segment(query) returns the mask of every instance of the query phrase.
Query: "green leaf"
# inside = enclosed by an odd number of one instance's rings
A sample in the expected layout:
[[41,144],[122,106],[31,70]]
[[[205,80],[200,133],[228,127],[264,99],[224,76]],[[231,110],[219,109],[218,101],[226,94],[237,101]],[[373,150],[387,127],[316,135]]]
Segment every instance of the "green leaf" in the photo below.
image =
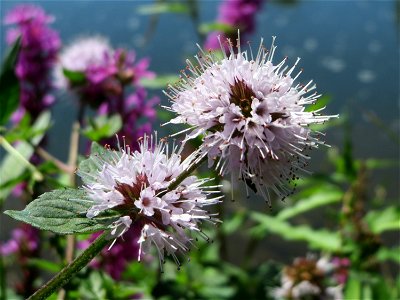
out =
[[346,284],[345,292],[344,295],[345,295],[344,299],[361,299],[361,286],[362,288],[361,282],[358,278],[354,276],[350,276]]
[[199,32],[203,34],[207,34],[210,32],[214,31],[218,31],[226,33],[232,33],[236,31],[236,28],[231,25],[225,23],[213,22],[211,23],[204,23],[199,26]]
[[322,95],[315,104],[310,105],[306,107],[305,111],[310,112],[323,108],[332,100],[332,97],[329,95]]
[[93,119],[90,119],[89,124],[85,129],[83,129],[82,133],[91,140],[97,142],[104,138],[108,138],[114,135],[121,129],[122,125],[122,121],[121,116],[116,114],[108,117],[104,115],[99,116]]
[[394,168],[398,168],[400,164],[399,160],[393,159],[370,159],[372,158],[365,160],[365,166],[369,169],[381,169]]
[[338,188],[331,185],[329,189],[325,187],[312,194],[312,195],[305,199],[297,200],[295,204],[280,211],[280,213],[276,216],[280,220],[286,220],[290,218],[300,214],[317,208],[323,206],[334,203],[340,202],[344,193]]
[[72,85],[79,85],[83,84],[86,80],[86,76],[84,72],[76,71],[65,69],[63,69],[63,73],[64,75],[69,81]]
[[142,78],[140,82],[141,85],[146,88],[151,89],[158,89],[167,88],[168,84],[173,84],[179,81],[179,76],[175,75],[168,74],[166,75],[162,75],[152,79],[146,78]]
[[102,160],[111,161],[116,155],[120,155],[118,151],[110,151],[106,149],[102,146],[95,142],[93,142],[91,146],[91,153],[89,157],[81,162],[79,165],[77,173],[82,179],[85,183],[89,183],[93,182],[93,174],[97,174],[100,168],[98,161],[100,156]]
[[83,190],[71,189],[62,189],[49,192],[43,194],[26,206],[24,210],[21,211],[9,210],[4,213],[17,220],[22,221],[43,230],[48,230],[58,234],[65,234],[88,233],[95,232],[106,229],[111,222],[115,220],[115,216],[107,216],[90,219],[86,217],[86,213],[93,204],[93,202],[86,194]]
[[269,232],[277,234],[285,239],[290,240],[304,241],[308,243],[311,248],[325,250],[330,252],[335,251],[340,251],[341,247],[341,241],[339,233],[336,233],[325,230],[315,230],[305,225],[297,226],[292,225],[275,217],[272,217],[261,213],[253,212],[250,217],[260,224],[251,229],[250,233],[257,238],[261,238],[265,236],[265,234]]
[[47,272],[55,273],[59,272],[62,268],[60,265],[60,264],[49,261],[45,259],[35,258],[29,258],[28,261],[28,265],[31,266],[38,268],[44,271],[49,271]]
[[188,6],[182,3],[175,2],[171,2],[167,3],[158,3],[147,5],[138,6],[137,13],[145,15],[157,14],[166,13],[175,13],[188,14],[190,11]]
[[400,247],[396,247],[392,248],[381,247],[376,255],[378,260],[383,261],[391,260],[392,261],[398,263],[396,264],[400,264]]
[[247,216],[246,211],[242,210],[237,212],[230,218],[229,218],[222,223],[222,229],[224,232],[224,233],[228,235],[233,233],[237,231],[243,224]]
[[392,230],[400,230],[400,209],[393,206],[390,206],[381,211],[371,211],[366,215],[365,219],[369,226],[372,232],[376,234],[379,234],[385,231]]
[[18,55],[21,47],[21,41],[19,37],[12,47],[5,59],[0,73],[0,96],[1,94],[0,103],[0,125],[3,125],[7,123],[12,113],[18,108],[19,102],[19,83],[18,79],[15,74],[15,66],[17,62]]
[[[0,165],[0,179],[2,183],[11,182],[13,181],[17,184],[14,180],[18,178],[23,174],[26,169],[26,165],[21,163],[19,158],[11,154],[7,154],[1,162]],[[44,129],[48,129],[51,119],[50,112],[43,112],[37,119],[35,123],[31,126],[34,131],[43,132],[34,136],[30,141],[32,145],[38,145],[42,139],[45,133]],[[32,155],[34,151],[33,147],[29,143],[25,141],[19,141],[19,142],[14,149],[23,157],[28,161]],[[15,185],[13,186],[8,186],[0,189],[0,203],[9,195]]]

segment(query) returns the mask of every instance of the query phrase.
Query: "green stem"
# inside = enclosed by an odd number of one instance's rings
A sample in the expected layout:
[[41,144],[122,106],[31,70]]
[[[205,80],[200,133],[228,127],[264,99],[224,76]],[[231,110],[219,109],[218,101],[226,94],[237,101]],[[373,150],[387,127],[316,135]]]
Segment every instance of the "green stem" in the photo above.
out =
[[0,145],[2,145],[5,150],[19,160],[20,163],[25,165],[32,173],[35,180],[40,181],[44,180],[43,179],[43,174],[38,171],[36,167],[32,164],[15,149],[3,136],[0,136]]
[[[106,232],[100,236],[83,252],[73,261],[65,267],[54,277],[44,285],[30,297],[29,296],[28,300],[40,300],[44,299],[52,294],[69,282],[69,280],[92,260],[106,245],[110,241],[105,237],[109,234]],[[188,169],[183,172],[177,177],[175,181],[170,184],[164,193],[166,193],[174,189],[186,178],[196,169],[204,162],[208,159],[206,155],[199,160],[191,165]]]
[[97,238],[92,244],[73,261],[65,267],[55,276],[31,296],[27,300],[40,300],[45,299],[55,292],[71,280],[76,273],[77,273],[91,261],[109,242],[108,236],[109,232],[105,232]]

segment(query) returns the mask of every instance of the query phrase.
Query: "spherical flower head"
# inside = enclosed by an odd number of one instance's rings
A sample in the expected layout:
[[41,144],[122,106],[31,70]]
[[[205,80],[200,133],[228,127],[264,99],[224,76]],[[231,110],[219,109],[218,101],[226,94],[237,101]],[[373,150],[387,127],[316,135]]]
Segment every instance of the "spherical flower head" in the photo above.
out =
[[84,188],[93,201],[93,205],[87,212],[87,218],[94,218],[111,209],[120,213],[119,219],[112,224],[111,234],[115,237],[122,236],[133,224],[140,227],[139,248],[138,261],[149,251],[150,245],[154,243],[160,258],[160,262],[164,261],[165,252],[172,256],[178,265],[180,265],[176,252],[187,252],[192,241],[190,232],[197,232],[201,236],[206,237],[199,227],[200,221],[207,220],[213,223],[218,221],[214,216],[206,211],[204,207],[218,203],[221,197],[207,198],[216,191],[206,191],[207,187],[203,186],[209,179],[200,179],[195,176],[189,176],[172,188],[170,186],[182,172],[188,169],[197,158],[196,154],[191,155],[182,161],[181,156],[182,147],[173,146],[170,153],[168,143],[162,140],[156,143],[156,138],[145,136],[140,143],[140,149],[132,153],[128,145],[117,151],[106,149],[103,154],[92,155],[91,159],[98,168],[94,173],[87,174],[83,171],[77,171],[85,183]]
[[93,36],[89,37],[83,37],[78,39],[62,50],[62,51],[59,57],[59,64],[58,64],[54,74],[55,80],[55,85],[60,88],[68,88],[68,82],[63,73],[63,69],[80,72],[85,72],[90,68],[103,65],[107,57],[112,55],[114,51],[106,38],[99,36]]
[[248,187],[260,194],[270,203],[269,190],[273,191],[283,199],[293,191],[287,183],[297,178],[298,171],[303,171],[309,158],[303,151],[310,148],[317,148],[321,142],[308,126],[314,124],[320,124],[330,119],[332,116],[322,116],[316,111],[306,111],[306,106],[315,103],[320,95],[309,92],[316,88],[311,81],[305,85],[294,84],[301,71],[295,77],[291,76],[299,60],[291,68],[285,67],[286,59],[275,66],[272,61],[276,48],[273,42],[269,51],[261,44],[255,57],[250,48],[250,54],[241,50],[239,38],[237,44],[237,55],[230,42],[230,55],[224,55],[221,60],[211,52],[205,53],[200,47],[200,54],[195,56],[197,64],[187,61],[189,74],[183,72],[181,79],[175,86],[170,86],[166,93],[173,103],[169,109],[179,115],[169,123],[186,123],[194,129],[187,136],[187,140],[204,133],[203,151],[207,152],[210,167],[217,159],[217,167],[222,175],[229,171],[237,175],[239,180],[245,181]]

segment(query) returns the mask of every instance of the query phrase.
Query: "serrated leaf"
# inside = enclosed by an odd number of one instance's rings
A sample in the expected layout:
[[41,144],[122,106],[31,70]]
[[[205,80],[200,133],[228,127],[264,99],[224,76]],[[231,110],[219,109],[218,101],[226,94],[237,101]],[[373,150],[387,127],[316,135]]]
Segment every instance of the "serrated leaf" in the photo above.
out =
[[328,230],[316,230],[304,225],[298,226],[294,226],[287,222],[278,219],[278,218],[255,212],[250,215],[252,219],[260,224],[251,229],[250,233],[257,238],[262,238],[268,233],[275,233],[285,239],[290,240],[304,241],[308,243],[311,248],[329,251],[340,251],[341,241],[339,233],[327,231]]
[[[38,145],[42,139],[45,133],[44,129],[48,129],[51,119],[50,112],[43,112],[37,119],[35,123],[31,126],[33,131],[41,131],[42,133],[35,136],[31,139],[30,143],[25,141],[21,141],[14,147],[17,152],[21,155],[28,161],[32,155],[34,151],[32,145]],[[1,183],[11,182],[19,177],[23,174],[26,169],[26,165],[20,163],[19,159],[12,154],[6,154],[0,164],[0,179]],[[12,190],[14,186],[9,186],[0,189],[0,203],[9,195]]]
[[82,179],[86,183],[90,183],[94,181],[93,175],[98,173],[101,168],[98,161],[100,157],[102,161],[109,161],[113,159],[116,155],[120,155],[118,151],[110,151],[106,149],[102,146],[95,142],[93,142],[91,146],[91,153],[89,157],[81,162],[79,165],[77,173]]
[[18,108],[19,102],[19,83],[18,79],[15,74],[15,66],[17,62],[18,56],[21,46],[21,41],[19,37],[12,47],[10,51],[4,60],[0,75],[0,108],[0,125],[3,125],[7,123],[12,113]]
[[393,206],[390,206],[381,211],[371,211],[366,215],[365,219],[368,224],[371,231],[376,234],[379,234],[385,231],[392,230],[400,230],[400,209]]
[[179,81],[179,76],[175,75],[168,74],[166,75],[162,75],[155,78],[149,79],[151,78],[142,78],[140,82],[141,85],[146,88],[151,89],[160,89],[164,88],[165,89],[167,88],[168,84],[173,84]]
[[86,217],[86,213],[93,203],[83,190],[73,189],[62,189],[49,192],[43,194],[26,206],[24,210],[20,211],[10,210],[3,212],[15,219],[29,224],[42,230],[48,230],[58,234],[91,233],[106,229],[111,222],[115,220],[116,216],[107,216],[98,218],[90,219]]

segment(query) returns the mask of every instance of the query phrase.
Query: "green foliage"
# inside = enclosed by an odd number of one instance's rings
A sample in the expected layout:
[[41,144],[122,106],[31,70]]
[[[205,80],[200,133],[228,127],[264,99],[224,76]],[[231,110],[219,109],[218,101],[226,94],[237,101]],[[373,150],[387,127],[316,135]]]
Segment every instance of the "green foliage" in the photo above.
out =
[[71,70],[63,69],[63,73],[64,75],[69,81],[72,86],[80,85],[86,82],[86,76],[84,72],[76,71]]
[[279,212],[276,219],[282,220],[286,220],[295,216],[320,207],[334,203],[340,202],[343,196],[343,193],[338,187],[330,185],[324,185],[322,186],[318,186],[313,189],[313,193],[308,197],[297,201],[291,206],[289,206]]
[[92,201],[83,190],[71,189],[61,189],[45,193],[27,205],[24,210],[20,211],[10,210],[3,212],[15,219],[29,224],[43,230],[48,230],[58,234],[71,234],[97,232],[97,231],[107,229],[110,223],[115,220],[115,216],[102,216],[92,219],[86,217],[87,210],[93,205]]
[[190,11],[189,7],[183,3],[181,3],[173,1],[174,2],[168,2],[160,3],[160,2],[152,4],[138,6],[137,13],[145,15],[168,13],[188,14]]
[[28,264],[30,267],[34,267],[39,269],[43,271],[51,272],[52,273],[56,273],[60,271],[62,269],[61,268],[60,264],[52,262],[46,259],[34,258],[29,258]]
[[143,87],[150,89],[165,89],[167,88],[169,84],[174,84],[179,81],[179,76],[170,74],[166,74],[168,75],[159,75],[155,78],[150,79],[148,78],[142,78],[140,82]]
[[19,104],[19,96],[20,92],[19,87],[19,83],[18,79],[15,74],[15,66],[17,62],[18,56],[21,46],[21,40],[22,39],[18,38],[10,50],[3,63],[0,74],[0,96],[1,94],[0,103],[0,125],[3,125],[7,123],[11,115],[17,108]]
[[17,145],[14,147],[15,153],[8,153],[3,159],[0,164],[1,183],[0,196],[0,204],[8,196],[16,184],[17,184],[27,177],[27,173],[24,173],[27,168],[27,164],[21,163],[21,157],[28,161],[35,151],[33,147],[39,144],[49,126],[51,120],[49,112],[44,112],[39,116],[34,124],[29,127],[31,127],[30,132],[35,133],[28,142],[23,140],[19,141]]
[[322,95],[315,104],[310,105],[306,107],[305,111],[310,112],[323,108],[324,108],[331,102],[332,98],[330,95]]
[[372,232],[376,234],[379,234],[385,231],[392,230],[400,230],[400,207],[389,206],[381,211],[371,211],[366,215],[365,219],[369,226]]
[[79,164],[78,172],[80,177],[86,182],[92,182],[93,178],[92,174],[98,172],[100,168],[98,162],[98,157],[100,157],[104,160],[111,160],[113,156],[118,155],[119,152],[109,151],[94,141],[91,145],[91,152],[90,156]]
[[400,265],[400,246],[396,247],[390,248],[383,247],[380,249],[376,255],[377,259],[380,261],[392,261]]
[[274,233],[279,235],[283,238],[289,240],[306,241],[311,249],[316,249],[336,252],[340,251],[341,243],[340,237],[338,233],[325,230],[315,230],[306,225],[294,226],[286,222],[265,214],[253,212],[249,216],[259,224],[252,228],[250,232],[255,238],[263,238],[268,233]]
[[218,31],[226,33],[233,33],[237,30],[234,27],[228,24],[224,23],[214,22],[210,22],[212,23],[204,23],[199,26],[199,32],[203,34],[207,34],[210,32],[214,31]]
[[121,129],[122,125],[122,120],[120,115],[115,114],[111,116],[101,115],[94,118],[89,118],[89,123],[87,127],[83,129],[82,133],[88,138],[93,141],[99,142],[102,139],[111,137],[117,133]]

